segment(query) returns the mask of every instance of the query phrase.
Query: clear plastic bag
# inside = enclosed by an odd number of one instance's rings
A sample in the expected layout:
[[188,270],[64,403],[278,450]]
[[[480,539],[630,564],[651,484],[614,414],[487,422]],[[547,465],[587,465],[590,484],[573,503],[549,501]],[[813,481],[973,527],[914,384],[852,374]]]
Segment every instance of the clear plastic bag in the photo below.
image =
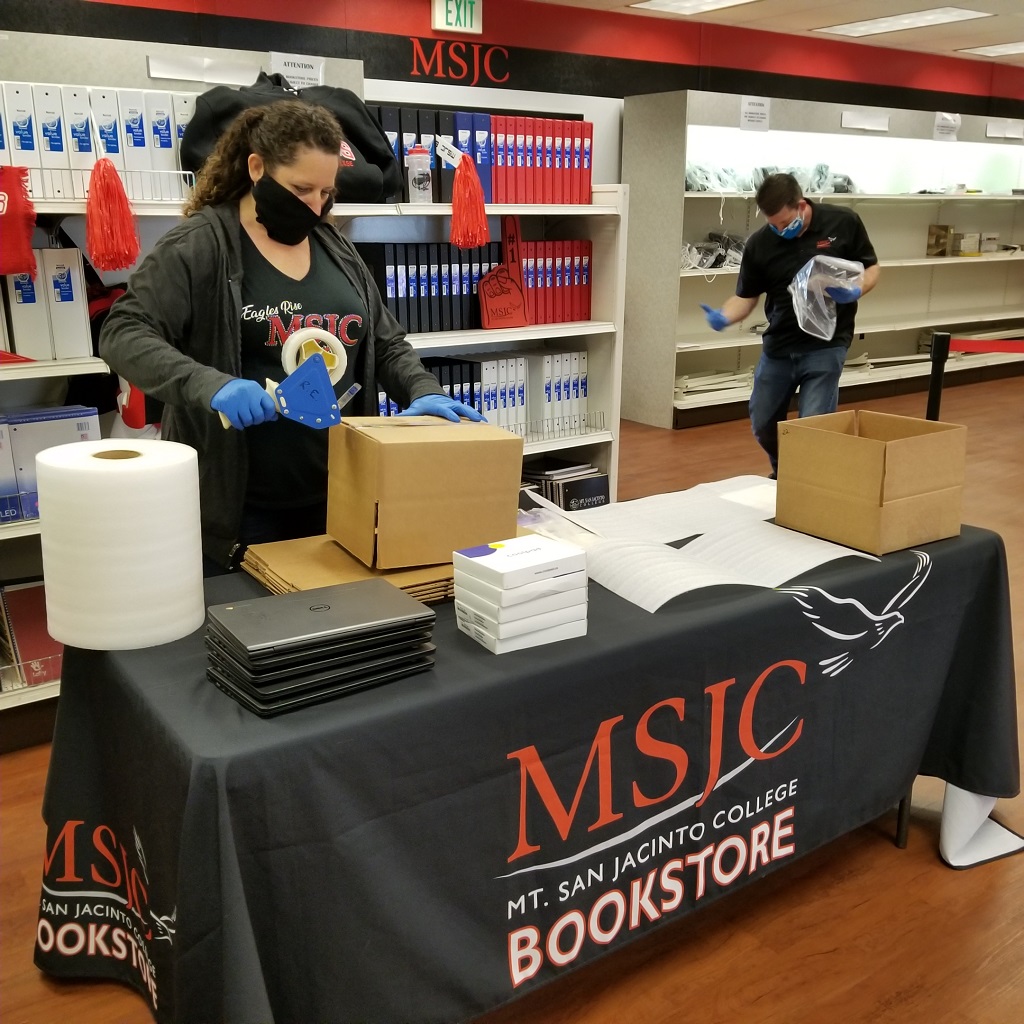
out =
[[823,255],[818,255],[809,260],[797,273],[788,287],[800,329],[811,336],[827,341],[833,338],[837,324],[836,303],[826,292],[826,288],[834,286],[846,288],[863,286],[864,267],[861,263]]

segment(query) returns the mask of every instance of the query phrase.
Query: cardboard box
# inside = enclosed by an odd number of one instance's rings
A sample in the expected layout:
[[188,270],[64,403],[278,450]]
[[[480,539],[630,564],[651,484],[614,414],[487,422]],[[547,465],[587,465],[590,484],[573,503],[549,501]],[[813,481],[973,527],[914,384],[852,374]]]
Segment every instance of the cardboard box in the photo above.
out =
[[965,426],[861,410],[852,410],[780,423],[776,524],[878,555],[960,534],[966,444]]
[[481,628],[461,619],[456,619],[459,630],[475,640],[494,654],[503,654],[569,639],[586,636],[588,625],[587,619],[583,618],[509,638],[498,638]]
[[546,579],[586,569],[586,551],[577,545],[535,534],[526,534],[504,540],[480,544],[453,552],[453,565],[459,572],[474,577],[495,587],[507,590]]
[[926,257],[947,257],[951,255],[951,251],[954,229],[952,225],[930,224],[928,230]]
[[487,542],[493,537],[515,536],[523,443],[520,437],[485,423],[453,423],[434,417],[348,418],[330,430],[327,532],[366,565],[382,569],[451,562],[453,550]]

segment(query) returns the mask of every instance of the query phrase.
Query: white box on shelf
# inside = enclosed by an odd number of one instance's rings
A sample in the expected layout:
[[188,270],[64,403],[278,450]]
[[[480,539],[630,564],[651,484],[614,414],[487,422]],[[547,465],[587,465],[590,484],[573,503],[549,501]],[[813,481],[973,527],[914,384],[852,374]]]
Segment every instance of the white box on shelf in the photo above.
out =
[[6,112],[6,107],[2,89],[0,89],[0,166],[11,165],[10,144],[10,135]]
[[89,88],[89,98],[97,134],[97,159],[108,158],[125,181],[125,161],[123,137],[118,103],[117,90],[105,88]]
[[43,275],[42,250],[34,250],[37,267],[35,280],[28,274],[7,275],[4,280],[5,303],[9,320],[10,334],[9,340],[15,353],[38,361],[50,361],[54,359],[46,290],[48,286]]
[[88,186],[91,170],[97,158],[98,145],[93,135],[89,90],[85,86],[62,86],[61,92],[68,143],[68,152],[73,196],[77,199],[86,199],[88,195]]
[[496,638],[484,630],[463,621],[458,621],[458,629],[495,654],[503,654],[573,638],[586,636],[588,623],[586,617],[574,621],[509,638]]
[[29,175],[29,191],[34,199],[44,196],[40,144],[31,87],[28,83],[3,82],[3,93],[7,116],[7,124],[10,137],[9,145],[11,165],[28,167]]
[[153,172],[152,177],[153,199],[167,200],[183,198],[177,175],[175,134],[171,96],[169,92],[146,90],[144,94],[148,139]]
[[456,595],[470,593],[483,599],[491,606],[502,608],[510,608],[518,605],[580,589],[587,587],[587,575],[584,569],[546,578],[510,589],[504,589],[469,575],[456,567],[454,571],[454,583]]
[[578,546],[539,535],[530,534],[452,552],[454,568],[494,586],[506,589],[586,569],[586,552]]
[[73,359],[93,356],[92,342],[81,250],[73,248],[43,249],[39,276],[46,287],[53,351],[55,359]]
[[21,495],[23,517],[27,519],[38,518],[38,499],[35,457],[38,453],[50,447],[85,440],[97,440],[101,437],[96,407],[65,406],[17,410],[7,414],[18,491]]
[[[178,170],[182,170],[180,153],[182,140],[186,129],[194,114],[197,95],[193,93],[172,93],[171,98],[174,127],[174,146],[175,166]],[[178,186],[182,199],[188,196],[188,186],[183,179],[179,179]]]
[[51,84],[33,84],[32,89],[33,101],[38,127],[44,194],[52,198],[72,198],[73,192],[70,168],[68,135],[64,114],[60,86]]
[[148,138],[143,90],[134,89],[116,89],[124,149],[125,170],[128,182],[128,198],[135,200],[153,200],[151,148]]

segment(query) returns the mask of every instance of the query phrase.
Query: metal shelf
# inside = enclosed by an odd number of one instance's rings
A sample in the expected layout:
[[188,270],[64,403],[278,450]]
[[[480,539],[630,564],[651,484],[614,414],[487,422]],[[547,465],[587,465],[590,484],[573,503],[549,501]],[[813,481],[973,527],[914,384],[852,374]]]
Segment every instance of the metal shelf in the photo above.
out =
[[59,679],[31,686],[25,686],[12,690],[0,692],[0,712],[17,706],[59,696],[60,684]]
[[109,372],[109,368],[100,358],[86,357],[81,359],[67,360],[17,362],[8,364],[0,362],[0,381],[89,374],[104,374]]

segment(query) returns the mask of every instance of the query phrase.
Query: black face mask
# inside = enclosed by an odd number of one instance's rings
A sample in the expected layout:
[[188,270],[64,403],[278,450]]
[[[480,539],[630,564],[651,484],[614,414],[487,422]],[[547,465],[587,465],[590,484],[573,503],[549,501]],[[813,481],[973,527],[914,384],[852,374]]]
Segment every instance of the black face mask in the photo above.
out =
[[263,225],[271,239],[286,245],[294,246],[305,240],[314,228],[325,218],[333,204],[333,199],[328,197],[319,215],[291,191],[265,173],[253,186],[252,193],[255,203],[257,221]]

